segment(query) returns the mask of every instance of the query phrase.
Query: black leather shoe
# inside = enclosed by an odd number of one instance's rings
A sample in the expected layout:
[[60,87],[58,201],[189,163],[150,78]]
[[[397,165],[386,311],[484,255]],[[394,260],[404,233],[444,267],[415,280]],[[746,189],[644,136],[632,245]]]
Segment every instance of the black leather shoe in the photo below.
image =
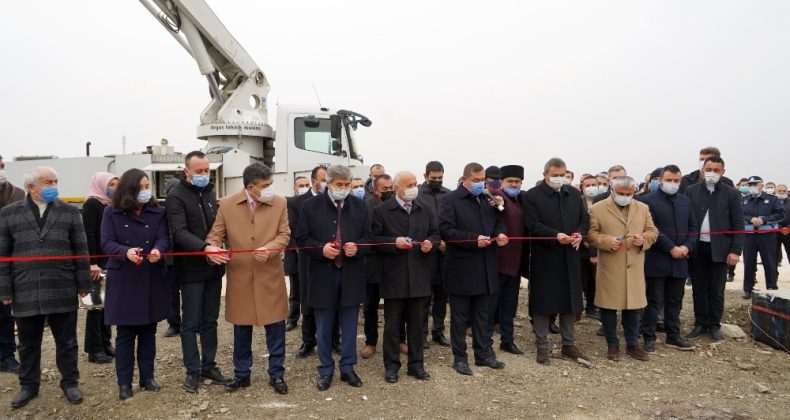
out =
[[707,329],[699,325],[695,325],[695,327],[687,334],[686,338],[689,339],[695,339],[703,335],[707,330]]
[[297,323],[295,322],[287,322],[285,328],[286,332],[289,332],[293,330],[297,327]]
[[494,357],[490,357],[490,358],[482,360],[475,360],[475,365],[478,366],[488,367],[494,369],[502,369],[506,366],[503,362],[499,361]]
[[550,333],[553,334],[559,334],[560,332],[560,327],[555,323],[550,323],[549,328]]
[[742,298],[745,300],[749,300],[752,299],[752,292],[750,291],[744,291],[742,294]]
[[508,353],[516,355],[522,355],[525,353],[517,347],[514,343],[501,343],[500,345],[500,349]]
[[39,392],[37,389],[22,388],[19,392],[14,398],[11,403],[11,408],[19,408],[27,405],[30,401],[38,396]]
[[163,337],[167,337],[166,338],[178,336],[180,335],[180,330],[181,329],[171,326],[163,333]]
[[644,341],[643,350],[647,353],[655,353],[656,351],[656,341],[654,340],[645,339]]
[[305,358],[309,356],[314,353],[315,346],[307,346],[303,343],[296,352],[295,355],[298,358]]
[[716,342],[720,342],[725,340],[721,333],[719,328],[717,327],[711,327],[708,332],[712,340]]
[[83,402],[84,398],[82,393],[77,386],[66,388],[62,390],[64,394],[69,403],[74,404],[79,404]]
[[272,378],[269,382],[270,386],[272,386],[277,393],[280,394],[284,395],[288,393],[288,387],[284,379],[285,378]]
[[198,374],[187,374],[184,382],[182,386],[183,390],[190,393],[197,393],[199,385],[200,379]]
[[224,377],[221,372],[217,367],[215,367],[210,369],[202,371],[201,376],[202,378],[211,380],[215,384],[224,385],[230,383],[233,379],[226,377]]
[[393,370],[387,370],[385,373],[384,377],[387,383],[394,383],[398,382],[398,372]]
[[468,362],[462,361],[458,361],[453,363],[453,369],[458,373],[462,375],[470,376],[473,375],[473,371],[471,369],[468,364]]
[[439,333],[441,334],[434,335],[432,340],[441,346],[445,347],[449,347],[451,344],[449,340],[444,336],[446,335]]
[[112,345],[106,345],[104,349],[106,354],[111,357],[114,357],[115,355],[115,350]]
[[112,357],[103,352],[93,353],[89,354],[88,359],[89,363],[102,364],[107,364],[113,361]]
[[9,357],[2,361],[0,361],[0,372],[5,372],[17,374],[19,373],[20,366],[18,361],[13,357]]
[[351,387],[360,387],[363,385],[361,380],[356,373],[352,369],[352,371],[345,373],[341,373],[341,381],[348,383]]
[[335,342],[332,347],[335,354],[342,354],[342,348],[340,342]]
[[133,397],[133,393],[132,386],[130,385],[120,385],[119,388],[119,398],[121,401],[129,399]]
[[664,323],[662,322],[658,322],[656,325],[656,332],[665,333],[666,333],[666,328]]
[[228,392],[234,392],[243,387],[250,387],[250,378],[246,377],[242,378],[236,377],[232,381],[225,385],[224,389]]
[[424,370],[422,369],[415,369],[413,370],[409,370],[407,371],[407,375],[415,378],[419,380],[426,380],[430,379],[430,374]]
[[333,379],[333,375],[329,374],[331,375],[326,375],[320,376],[318,381],[317,384],[317,389],[320,391],[324,391],[328,390],[331,386]]
[[151,378],[146,380],[141,380],[139,384],[141,389],[143,389],[152,392],[156,392],[160,391],[161,387],[155,380],[156,379]]

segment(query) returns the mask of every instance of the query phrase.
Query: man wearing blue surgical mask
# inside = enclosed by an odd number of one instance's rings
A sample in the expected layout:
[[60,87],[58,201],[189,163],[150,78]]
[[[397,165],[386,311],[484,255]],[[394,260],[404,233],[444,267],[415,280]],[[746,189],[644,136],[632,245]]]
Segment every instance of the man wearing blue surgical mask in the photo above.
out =
[[[217,321],[219,314],[224,266],[210,263],[204,256],[180,256],[174,258],[173,265],[176,279],[180,287],[182,299],[182,320],[180,332],[183,359],[186,375],[182,388],[189,393],[196,393],[204,378],[215,384],[227,384],[231,380],[223,376],[215,361],[218,346],[217,333]],[[175,252],[216,251],[213,247],[207,247],[206,239],[217,215],[217,200],[213,185],[210,181],[210,163],[207,155],[200,151],[194,151],[186,154],[183,178],[172,189],[166,198],[165,207]],[[200,338],[200,349],[198,349],[198,334]]]

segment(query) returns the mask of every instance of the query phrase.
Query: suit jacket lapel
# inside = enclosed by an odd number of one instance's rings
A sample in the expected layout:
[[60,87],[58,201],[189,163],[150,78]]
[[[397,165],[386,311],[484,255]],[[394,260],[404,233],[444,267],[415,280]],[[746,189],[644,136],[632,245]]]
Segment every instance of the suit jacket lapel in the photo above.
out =
[[[617,219],[621,221],[625,224],[627,224],[627,222],[619,208],[614,201],[608,198],[607,199],[607,208],[610,212],[610,213],[614,214]],[[629,210],[629,217],[631,212]]]

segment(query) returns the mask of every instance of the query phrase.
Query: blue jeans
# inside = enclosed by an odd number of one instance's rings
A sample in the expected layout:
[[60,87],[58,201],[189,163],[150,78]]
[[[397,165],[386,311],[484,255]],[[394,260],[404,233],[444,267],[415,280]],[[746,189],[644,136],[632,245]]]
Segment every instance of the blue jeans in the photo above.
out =
[[[286,331],[285,330],[285,321],[281,321],[265,326],[267,349],[269,353],[269,366],[267,371],[271,379],[281,378],[284,376],[285,346]],[[250,376],[253,363],[252,344],[253,330],[253,326],[248,326],[234,325],[234,348],[233,355],[234,373],[237,378],[246,378]]]
[[[639,344],[639,327],[641,310],[621,310],[621,322],[623,327],[627,346],[635,346]],[[619,347],[619,340],[617,334],[617,310],[604,309],[600,308],[600,316],[603,326],[606,340],[608,347]]]
[[[341,344],[341,357],[339,362],[341,374],[353,371],[357,361],[356,348],[357,322],[359,314],[359,305],[343,307],[314,308],[317,331],[316,335],[319,359],[318,373],[322,376],[333,374],[335,362],[332,356],[332,339],[336,316],[340,324]],[[332,292],[339,298],[335,300],[339,306],[341,287],[342,273],[340,269],[334,268],[332,283]]]
[[[215,357],[217,350],[217,320],[219,315],[222,281],[218,278],[214,280],[202,282],[184,282],[180,285],[183,304],[182,321],[180,332],[184,365],[188,374],[196,374],[216,367]],[[197,337],[198,333],[200,337],[200,351],[198,350]]]

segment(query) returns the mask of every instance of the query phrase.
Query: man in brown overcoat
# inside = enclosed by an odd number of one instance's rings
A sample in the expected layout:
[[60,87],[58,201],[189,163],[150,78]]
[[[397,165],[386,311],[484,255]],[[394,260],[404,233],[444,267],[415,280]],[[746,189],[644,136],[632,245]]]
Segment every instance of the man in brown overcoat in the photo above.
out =
[[250,377],[253,358],[251,347],[253,326],[265,326],[267,347],[269,354],[269,383],[279,394],[286,394],[288,390],[284,377],[285,341],[285,322],[288,312],[288,301],[281,254],[288,245],[290,236],[285,197],[274,195],[272,171],[266,165],[255,163],[245,168],[243,174],[244,190],[220,200],[219,210],[214,224],[207,238],[206,252],[220,252],[224,243],[232,250],[256,250],[251,253],[237,253],[231,256],[220,254],[209,254],[208,258],[215,263],[228,265],[227,276],[225,316],[227,321],[234,324],[234,351],[233,358],[235,379],[224,388],[230,392],[250,386]]

